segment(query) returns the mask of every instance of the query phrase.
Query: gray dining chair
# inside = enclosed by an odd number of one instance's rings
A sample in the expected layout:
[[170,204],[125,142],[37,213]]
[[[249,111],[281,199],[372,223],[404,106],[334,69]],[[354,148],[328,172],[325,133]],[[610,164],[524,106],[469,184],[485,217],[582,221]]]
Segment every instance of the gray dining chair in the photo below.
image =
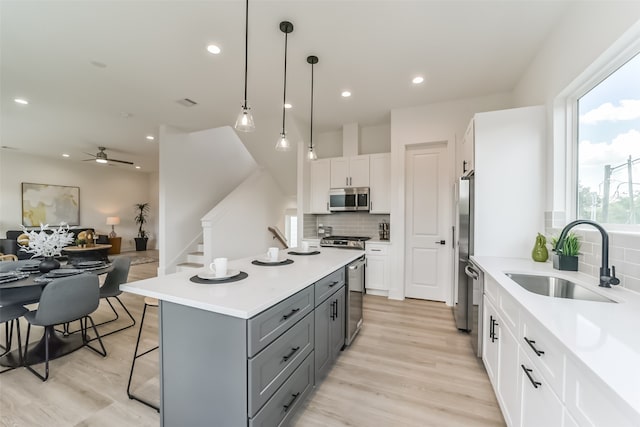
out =
[[[41,286],[27,286],[29,287],[18,288],[0,289],[0,306],[21,305],[27,305],[39,302],[39,300],[42,290]],[[20,260],[18,261],[10,261],[0,262],[0,273],[3,272],[14,271],[20,267],[35,262],[32,260]]]
[[131,320],[132,323],[124,327],[103,334],[102,338],[129,328],[135,326],[136,321],[119,297],[122,293],[118,286],[127,282],[129,272],[131,263],[131,258],[126,256],[116,257],[113,263],[113,270],[108,273],[104,283],[100,288],[100,299],[105,299],[115,314],[115,318],[96,324],[99,326],[119,320],[119,315],[115,308],[110,300],[112,298],[116,300],[124,310]]
[[[24,357],[25,367],[42,380],[46,381],[49,376],[49,341],[54,325],[67,323],[79,320],[80,324],[83,344],[104,357],[107,353],[94,322],[90,315],[99,307],[99,283],[98,276],[94,274],[84,273],[78,275],[56,279],[46,285],[41,295],[38,310],[28,312],[24,316],[29,323],[27,333],[25,348],[25,354],[27,354],[30,333],[32,325],[45,327],[45,372],[44,376],[35,370],[29,363],[28,357]],[[87,321],[89,321],[99,343],[102,351],[91,346],[87,333],[88,326]]]
[[[0,358],[11,351],[14,325],[17,333],[18,357],[20,367],[23,363],[21,338],[19,318],[29,311],[20,305],[12,305],[10,306],[0,306],[0,324],[4,323],[7,327],[5,333],[5,340],[4,351],[0,354]],[[0,371],[0,374],[14,369],[16,367],[10,367]]]

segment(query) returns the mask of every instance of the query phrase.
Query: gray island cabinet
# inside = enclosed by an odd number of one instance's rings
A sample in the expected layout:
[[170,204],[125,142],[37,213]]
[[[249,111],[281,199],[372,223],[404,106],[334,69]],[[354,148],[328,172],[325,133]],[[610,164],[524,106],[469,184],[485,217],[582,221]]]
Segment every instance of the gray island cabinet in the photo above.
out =
[[343,346],[345,337],[345,266],[363,252],[324,248],[318,257],[294,257],[294,264],[280,267],[257,267],[250,264],[251,259],[233,261],[231,267],[249,273],[249,280],[226,284],[195,284],[188,280],[195,272],[185,272],[122,285],[124,291],[160,298],[160,342],[161,422],[163,426],[240,426],[261,427],[286,425],[316,384],[327,374]]

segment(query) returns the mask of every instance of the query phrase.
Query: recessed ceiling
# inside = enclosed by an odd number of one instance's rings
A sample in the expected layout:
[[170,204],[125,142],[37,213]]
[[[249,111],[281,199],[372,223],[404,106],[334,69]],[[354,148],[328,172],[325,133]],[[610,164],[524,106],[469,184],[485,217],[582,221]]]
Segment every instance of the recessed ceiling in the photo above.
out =
[[[192,131],[233,124],[243,101],[244,53],[244,0],[218,1],[4,1],[0,4],[1,98],[2,145],[25,151],[58,157],[64,152],[76,158],[103,145],[141,166],[144,171],[157,170],[158,146],[147,142],[146,135],[157,134],[160,125],[165,124]],[[278,27],[282,19],[293,22],[296,30],[288,36],[287,100],[296,107],[288,111],[298,120],[308,122],[310,75],[306,58],[310,53],[321,58],[315,69],[314,132],[333,131],[350,122],[370,125],[388,122],[391,109],[507,91],[511,91],[547,36],[572,1],[345,1],[299,0],[281,1],[253,0],[249,7],[249,45],[248,98],[254,116],[277,116],[282,110],[282,34]],[[222,51],[212,56],[205,48],[213,41]],[[198,103],[187,109],[176,102],[187,98]],[[409,82],[418,75],[429,77],[417,87]],[[347,88],[354,94],[347,101],[339,95]],[[16,105],[14,98],[29,99],[29,105]]]

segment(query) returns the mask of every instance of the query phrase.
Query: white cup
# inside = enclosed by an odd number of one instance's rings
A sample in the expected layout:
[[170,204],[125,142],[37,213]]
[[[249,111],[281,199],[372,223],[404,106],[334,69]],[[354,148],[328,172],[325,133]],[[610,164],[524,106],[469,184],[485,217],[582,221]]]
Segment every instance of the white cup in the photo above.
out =
[[301,244],[302,251],[304,252],[308,252],[309,250],[309,242],[305,241],[304,240]]
[[272,262],[274,262],[278,261],[279,253],[279,248],[275,247],[270,247],[268,250],[267,255],[268,259]]
[[209,268],[215,272],[215,276],[218,277],[222,277],[226,275],[227,273],[227,267],[228,259],[226,258],[215,258],[213,262],[210,264]]

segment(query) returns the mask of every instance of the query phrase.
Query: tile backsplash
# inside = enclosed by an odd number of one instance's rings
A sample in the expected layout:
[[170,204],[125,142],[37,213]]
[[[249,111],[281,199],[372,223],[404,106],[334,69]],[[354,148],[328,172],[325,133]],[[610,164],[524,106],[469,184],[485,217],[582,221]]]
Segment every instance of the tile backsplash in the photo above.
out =
[[[304,214],[304,238],[317,238],[317,229],[320,224],[333,227],[333,235],[350,236],[366,236],[376,240],[379,239],[378,224],[384,221],[389,223],[390,219],[390,215],[378,214],[372,214],[361,212],[341,212],[325,215],[320,215]],[[389,232],[393,236],[393,229]]]
[[[633,291],[640,292],[640,233],[609,231],[609,267],[616,266],[616,275],[620,280],[620,285]],[[595,229],[591,229],[588,225],[583,229],[579,226],[571,230],[578,236],[581,243],[578,268],[579,272],[585,273],[598,279],[601,265],[602,251],[601,234]],[[556,228],[550,227],[547,221],[546,236],[558,236],[563,228]]]

